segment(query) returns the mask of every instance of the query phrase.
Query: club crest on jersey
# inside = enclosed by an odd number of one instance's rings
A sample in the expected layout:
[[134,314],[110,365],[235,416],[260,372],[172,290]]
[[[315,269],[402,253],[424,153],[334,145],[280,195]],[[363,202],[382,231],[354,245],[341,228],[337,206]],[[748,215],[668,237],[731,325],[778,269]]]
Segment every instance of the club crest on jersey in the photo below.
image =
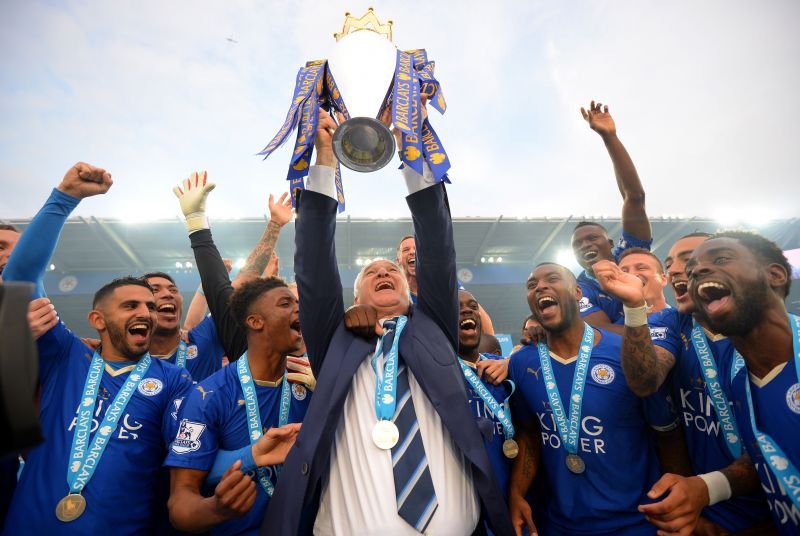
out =
[[297,384],[293,384],[291,388],[293,396],[296,400],[301,401],[305,399],[307,395],[307,391],[305,386]]
[[187,349],[186,356],[187,360],[191,360],[195,359],[198,355],[198,349],[196,345],[192,344],[187,347]]
[[797,414],[800,414],[800,383],[796,383],[789,388],[786,394],[786,403],[790,410]]
[[146,396],[154,396],[161,392],[163,388],[163,382],[156,378],[149,377],[141,381],[138,386],[138,391]]
[[580,313],[583,313],[587,311],[593,307],[593,304],[589,301],[588,297],[582,297],[579,301],[579,309]]
[[614,380],[615,376],[614,370],[610,366],[603,364],[596,364],[591,370],[591,375],[594,381],[599,384],[604,385],[610,384]]
[[666,340],[667,336],[667,327],[650,327],[650,335],[652,340]]
[[171,450],[177,454],[184,454],[190,452],[196,451],[200,448],[201,444],[199,439],[206,427],[205,424],[182,419],[179,424],[179,429],[175,438],[172,443]]

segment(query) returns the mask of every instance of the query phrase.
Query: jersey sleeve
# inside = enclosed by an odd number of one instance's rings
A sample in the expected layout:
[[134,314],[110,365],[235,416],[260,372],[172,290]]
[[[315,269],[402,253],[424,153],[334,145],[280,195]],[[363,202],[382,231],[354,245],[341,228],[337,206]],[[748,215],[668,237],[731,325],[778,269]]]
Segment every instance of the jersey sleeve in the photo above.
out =
[[654,346],[658,346],[664,348],[677,358],[680,355],[682,342],[680,324],[678,321],[678,316],[673,309],[668,309],[652,315],[648,320],[651,339]]
[[217,407],[219,403],[224,402],[223,398],[202,384],[194,386],[181,404],[178,417],[177,430],[171,443],[164,465],[166,466],[209,471],[212,467],[217,454],[221,423],[220,412]]
[[642,400],[644,417],[646,422],[655,430],[661,432],[665,432],[673,430],[679,426],[679,418],[675,406],[669,393],[668,382],[664,382],[658,391]]
[[618,242],[613,251],[613,254],[618,263],[619,257],[625,250],[633,248],[642,248],[649,251],[651,248],[653,240],[644,240],[626,232],[623,230],[622,234]]
[[41,383],[45,383],[53,374],[57,374],[57,369],[71,354],[75,345],[79,345],[85,349],[87,355],[91,356],[93,352],[83,344],[79,337],[69,330],[63,322],[59,321],[56,325],[36,340],[39,357],[39,378]]
[[217,365],[209,370],[218,370],[225,352],[224,348],[218,334],[214,320],[211,316],[206,316],[206,318],[196,326],[191,329],[188,336],[191,343],[197,345],[199,353],[197,359],[201,359],[205,361],[212,361]]

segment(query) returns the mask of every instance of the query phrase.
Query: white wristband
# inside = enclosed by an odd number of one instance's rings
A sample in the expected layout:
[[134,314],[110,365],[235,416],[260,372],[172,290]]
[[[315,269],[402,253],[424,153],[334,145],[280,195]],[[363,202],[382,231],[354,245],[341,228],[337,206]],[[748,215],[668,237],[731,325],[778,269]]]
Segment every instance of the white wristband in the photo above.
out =
[[196,231],[204,229],[210,229],[210,225],[207,217],[204,212],[196,212],[186,216],[186,223],[187,229],[190,234]]
[[722,501],[730,499],[732,494],[730,484],[726,476],[721,471],[715,471],[713,472],[697,475],[700,479],[704,481],[708,489],[709,499],[709,506],[716,504]]
[[647,325],[647,319],[648,307],[645,303],[645,306],[629,308],[623,304],[624,318],[624,324],[629,327],[638,327]]

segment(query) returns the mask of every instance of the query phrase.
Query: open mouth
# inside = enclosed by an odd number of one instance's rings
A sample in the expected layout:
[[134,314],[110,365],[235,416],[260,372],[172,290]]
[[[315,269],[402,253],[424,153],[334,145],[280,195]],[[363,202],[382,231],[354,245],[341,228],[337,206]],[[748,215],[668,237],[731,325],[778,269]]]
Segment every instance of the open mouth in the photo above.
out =
[[688,281],[676,281],[672,283],[672,287],[677,300],[687,295],[688,290]]
[[697,294],[706,309],[711,315],[719,312],[731,301],[731,293],[730,289],[721,283],[714,281],[706,281],[698,285],[697,290]]
[[299,319],[298,319],[290,323],[290,329],[295,332],[296,332],[297,336],[302,336],[301,330],[300,323]]
[[1,277],[4,270],[6,265],[5,264],[1,264],[3,265],[0,265],[0,275]]
[[175,314],[177,309],[175,305],[175,304],[170,303],[166,303],[161,305],[157,308],[157,312],[160,313],[171,314]]
[[375,291],[378,292],[385,290],[394,290],[394,285],[389,281],[385,281],[378,283],[375,287]]
[[471,318],[465,318],[460,321],[459,327],[460,331],[464,332],[467,334],[472,334],[476,332],[477,324],[475,320]]
[[583,253],[583,260],[587,262],[592,262],[598,258],[599,252],[596,250],[590,250]]
[[150,329],[149,323],[141,322],[134,322],[129,326],[127,332],[133,337],[134,341],[139,342],[146,342]]
[[415,266],[415,257],[409,257],[407,262],[410,267],[413,266]]
[[554,307],[558,306],[558,301],[554,297],[550,296],[543,296],[538,299],[537,304],[541,313],[544,314],[547,312],[550,313],[555,312]]

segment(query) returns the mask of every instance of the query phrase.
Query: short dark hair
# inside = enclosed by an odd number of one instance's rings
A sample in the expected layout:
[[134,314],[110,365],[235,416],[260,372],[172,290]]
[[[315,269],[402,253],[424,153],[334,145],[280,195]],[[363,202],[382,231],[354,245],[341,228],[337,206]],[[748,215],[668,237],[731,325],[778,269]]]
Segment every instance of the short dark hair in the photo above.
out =
[[246,328],[246,319],[250,312],[251,307],[254,302],[265,293],[276,288],[284,287],[288,289],[288,286],[282,278],[276,277],[268,277],[266,278],[257,278],[247,282],[242,285],[231,295],[230,302],[231,311],[236,321],[242,326]]
[[680,240],[688,238],[700,237],[704,237],[708,238],[712,236],[712,233],[701,231],[695,231],[693,232],[682,236],[677,240]]
[[656,261],[660,273],[665,274],[663,265],[660,259],[653,253],[649,250],[644,248],[638,247],[633,247],[625,250],[620,254],[618,262],[624,258],[630,255],[637,254],[641,254],[646,255],[652,258]]
[[152,289],[148,283],[143,278],[131,276],[126,276],[113,280],[102,287],[94,294],[92,305],[93,309],[96,309],[98,304],[109,296],[118,288],[125,286],[140,286],[148,289],[152,294]]
[[790,291],[792,275],[792,269],[791,265],[781,249],[778,245],[765,237],[759,234],[747,231],[721,231],[712,235],[709,239],[726,238],[734,239],[747,249],[762,262],[768,264],[777,264],[783,267],[787,274],[787,280],[783,288],[784,298],[788,296]]
[[20,233],[19,229],[14,226],[15,225],[8,224],[4,224],[0,223],[0,230],[5,230]]
[[522,324],[521,329],[520,331],[524,331],[528,322],[531,320],[535,320],[538,322],[534,314],[529,314],[524,320]]
[[410,239],[415,239],[415,235],[411,234],[412,235],[406,235],[400,239],[398,243],[396,248],[396,252],[399,252],[402,244],[405,240]]
[[153,271],[155,272],[150,272],[145,274],[140,277],[146,281],[152,278],[163,278],[169,281],[174,285],[176,284],[172,276],[166,273],[158,271]]
[[577,278],[571,270],[565,266],[557,262],[551,261],[544,261],[539,263],[534,267],[534,271],[540,267],[546,265],[554,265],[559,267],[564,272],[568,274],[572,277],[570,278],[577,283]]
[[590,221],[583,220],[583,221],[578,222],[573,229],[573,233],[577,230],[582,227],[591,226],[595,226],[599,227],[604,230],[606,234],[608,234],[608,230],[606,227],[599,223]]
[[478,349],[479,353],[489,353],[495,355],[502,356],[502,347],[500,342],[496,336],[486,333],[482,333],[481,338],[479,342]]

